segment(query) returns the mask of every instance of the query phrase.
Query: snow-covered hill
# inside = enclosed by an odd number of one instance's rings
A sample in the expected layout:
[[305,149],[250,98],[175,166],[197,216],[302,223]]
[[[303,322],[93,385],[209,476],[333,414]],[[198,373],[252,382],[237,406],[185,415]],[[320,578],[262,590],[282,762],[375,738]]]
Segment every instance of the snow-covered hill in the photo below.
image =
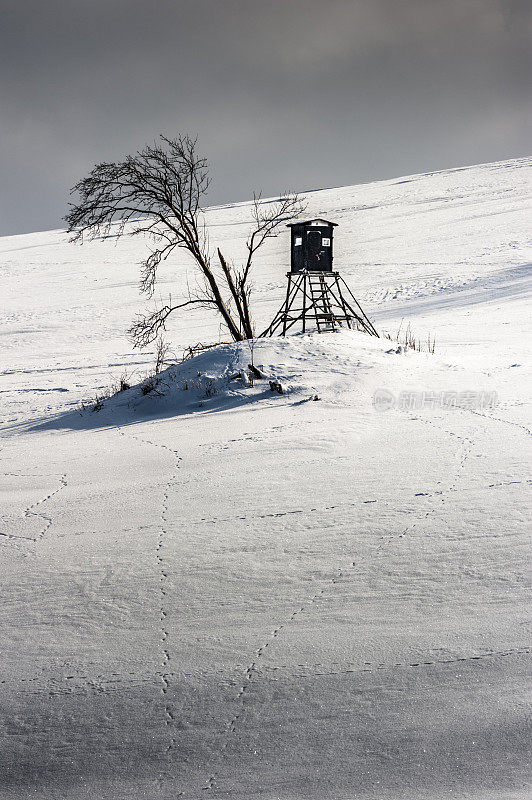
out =
[[[165,798],[311,799],[526,798],[530,794],[525,697],[530,640],[526,628],[527,497],[530,432],[529,396],[530,190],[531,158],[309,193],[309,212],[335,220],[335,263],[380,331],[393,335],[409,322],[417,339],[436,338],[436,353],[405,351],[392,341],[349,331],[256,341],[252,358],[267,377],[251,387],[232,377],[252,359],[248,345],[224,344],[162,374],[158,393],[142,394],[141,383],[153,366],[153,354],[132,350],[123,333],[140,307],[136,265],[143,252],[140,241],[108,239],[79,247],[59,231],[0,238],[3,297],[1,378],[2,444],[0,749],[0,798],[65,800]],[[268,244],[254,273],[257,326],[268,323],[282,301],[289,252],[287,232]],[[251,213],[248,202],[208,210],[210,240],[232,259],[242,256]],[[167,336],[179,354],[187,345],[221,339],[217,320],[195,312],[172,322]],[[176,259],[161,271],[161,294],[183,295],[194,274]],[[125,374],[133,387],[105,402],[101,411],[80,413],[80,403],[102,393]],[[283,384],[283,395],[270,391],[268,377]]]

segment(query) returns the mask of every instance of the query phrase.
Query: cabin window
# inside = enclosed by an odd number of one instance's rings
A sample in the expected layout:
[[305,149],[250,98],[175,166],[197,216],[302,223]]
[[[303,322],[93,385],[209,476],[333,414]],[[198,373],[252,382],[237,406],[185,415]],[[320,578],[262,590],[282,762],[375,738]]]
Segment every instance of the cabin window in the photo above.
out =
[[299,246],[302,245],[302,237],[295,237],[295,246]]
[[322,238],[322,244],[323,246],[328,247],[330,246],[330,238],[324,238],[326,237]]

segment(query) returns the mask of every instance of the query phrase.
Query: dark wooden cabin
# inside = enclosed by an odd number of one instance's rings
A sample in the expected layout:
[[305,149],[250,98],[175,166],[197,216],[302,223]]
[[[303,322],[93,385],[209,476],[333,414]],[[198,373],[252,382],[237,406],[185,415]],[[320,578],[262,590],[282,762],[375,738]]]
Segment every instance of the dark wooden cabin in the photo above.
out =
[[287,225],[291,230],[291,273],[299,273],[304,271],[315,272],[331,272],[333,259],[333,228],[338,224],[320,218],[310,220]]

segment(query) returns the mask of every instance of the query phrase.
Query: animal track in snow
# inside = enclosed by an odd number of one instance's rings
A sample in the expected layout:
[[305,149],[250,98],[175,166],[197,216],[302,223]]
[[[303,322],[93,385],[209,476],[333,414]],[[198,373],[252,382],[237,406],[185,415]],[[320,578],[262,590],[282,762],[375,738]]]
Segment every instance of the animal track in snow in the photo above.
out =
[[[469,656],[446,658],[433,658],[429,660],[384,663],[370,662],[365,662],[363,666],[354,663],[340,662],[301,664],[295,666],[307,671],[301,672],[293,672],[291,677],[300,678],[309,678],[315,676],[336,675],[373,672],[401,668],[414,668],[444,664],[453,664],[457,663],[482,660],[492,658],[508,657],[514,655],[525,655],[531,652],[531,646],[523,646],[518,648],[496,651],[488,651]],[[262,668],[264,672],[274,672],[280,670],[294,670],[294,665],[280,664],[274,666],[266,666]],[[323,669],[328,671],[311,671],[309,670]],[[329,669],[336,666],[337,669]]]
[[17,537],[6,534],[2,534],[9,538],[26,539],[24,540],[36,543],[43,539],[43,538],[49,530],[53,523],[53,518],[39,511],[34,510],[50,500],[64,488],[67,486],[66,475],[64,474],[59,477],[60,484],[58,488],[40,500],[26,508],[23,515],[27,518],[32,516],[39,517],[46,522],[42,530],[34,537]]
[[[429,493],[425,492],[416,493],[413,497],[434,497],[439,496],[440,502],[445,505],[446,500],[445,495],[451,493],[456,492],[459,479],[466,462],[471,452],[473,445],[473,441],[469,437],[460,435],[454,432],[441,427],[430,420],[418,417],[414,417],[415,421],[420,421],[461,441],[461,451],[456,474],[451,483],[445,491],[441,490]],[[383,545],[389,544],[392,540],[404,538],[407,534],[413,530],[424,520],[436,513],[437,509],[436,506],[426,511],[422,519],[417,519],[404,528],[400,534],[394,534],[380,538],[387,540],[379,546],[377,550],[382,550]]]
[[532,436],[532,431],[527,427],[521,424],[512,421],[497,417],[492,416],[472,409],[464,408],[460,408],[458,409],[492,421],[497,422],[515,427],[524,431],[528,436]]
[[[273,629],[269,639],[255,651],[255,658],[247,667],[242,678],[240,687],[234,699],[240,703],[238,709],[224,729],[225,736],[218,752],[221,757],[230,742],[229,735],[235,734],[237,730],[237,723],[244,711],[245,700],[252,685],[254,676],[259,675],[258,662],[265,652],[280,634],[284,630],[300,615],[313,606],[326,592],[329,587],[340,582],[347,570],[356,566],[356,562],[350,562],[349,567],[337,569],[335,575],[327,581],[327,585],[314,595],[305,603],[292,612],[286,623],[279,625]],[[218,773],[214,772],[210,776],[203,787],[203,791],[211,791],[215,786]]]
[[[345,674],[379,671],[397,668],[414,668],[432,665],[448,664],[525,655],[532,653],[532,645],[524,645],[519,647],[500,650],[487,650],[473,655],[450,657],[433,657],[429,660],[421,658],[417,661],[389,662],[363,662],[336,661],[293,664],[258,665],[256,662],[247,669],[257,677],[267,677],[268,673],[280,672],[286,670],[292,671],[299,668],[305,672],[293,672],[292,677],[312,677],[312,675]],[[148,685],[153,683],[153,673],[139,675],[135,672],[115,673],[91,675],[75,674],[64,675],[61,679],[56,679],[54,685],[69,684],[75,685],[78,692],[83,686],[87,686],[92,690],[96,687],[102,690],[107,690],[100,684],[106,684],[111,688],[125,685]],[[156,676],[164,680],[176,677],[190,677],[218,675],[227,676],[227,669],[220,668],[213,670],[196,670],[190,673],[178,672],[156,673]],[[0,678],[0,684],[29,684],[45,680],[44,688],[33,691],[36,695],[49,690],[48,680],[42,675],[13,680]],[[246,694],[247,688],[243,694],[241,685],[238,695]],[[329,670],[320,673],[309,670]]]
[[[176,484],[179,467],[182,459],[175,450],[164,444],[157,443],[128,433],[127,436],[147,445],[162,449],[171,455],[175,463],[174,473],[166,484],[164,489],[161,514],[161,520],[158,530],[155,556],[160,576],[159,588],[160,594],[159,621],[159,630],[162,653],[160,678],[162,683],[161,693],[165,699],[165,725],[171,729],[175,719],[171,707],[166,698],[170,688],[170,678],[173,674],[167,669],[171,661],[171,656],[167,644],[170,635],[166,622],[168,616],[166,583],[168,579],[168,571],[165,565],[164,553],[168,519],[168,509],[170,489]],[[166,749],[167,754],[175,748],[176,737],[171,733]],[[126,434],[118,427],[118,432],[126,438]]]
[[377,503],[375,498],[370,500],[359,500],[355,502],[351,502],[339,503],[334,505],[282,511],[264,514],[242,515],[227,517],[219,517],[203,518],[189,523],[194,525],[209,524],[217,524],[221,522],[226,522],[269,519],[302,514],[316,513],[320,513],[341,508],[351,508],[359,506],[360,504]]

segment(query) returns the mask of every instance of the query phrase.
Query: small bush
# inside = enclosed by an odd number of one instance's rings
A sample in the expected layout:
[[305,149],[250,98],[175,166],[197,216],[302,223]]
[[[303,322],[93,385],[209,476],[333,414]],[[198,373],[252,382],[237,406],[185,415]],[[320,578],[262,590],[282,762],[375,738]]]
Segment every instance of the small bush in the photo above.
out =
[[206,397],[210,397],[216,394],[216,388],[213,380],[211,379],[207,379],[205,383],[205,395]]
[[206,397],[211,397],[217,393],[217,387],[214,379],[203,376],[198,371],[196,379],[185,379],[181,387],[183,391],[194,390],[202,393]]
[[141,385],[141,393],[145,396],[150,395],[154,395],[162,397],[164,393],[159,387],[161,386],[161,382],[160,378],[156,375],[150,375],[145,379]]
[[176,357],[168,344],[161,335],[160,335],[156,341],[156,353],[155,374],[158,374],[165,368],[176,363]]
[[108,396],[126,391],[131,388],[131,377],[125,369],[119,378],[113,376],[113,382],[108,392]]
[[124,373],[119,379],[118,392],[128,391],[131,387],[128,376]]
[[[426,346],[422,343],[420,338],[416,338],[409,321],[405,329],[402,328],[403,324],[403,320],[402,319],[395,337],[394,337],[388,332],[383,332],[383,338],[387,339],[390,341],[395,341],[405,349],[405,350],[412,349],[419,352],[423,352]],[[426,350],[429,354],[434,354],[435,350],[435,338],[428,334]]]
[[94,402],[91,408],[92,412],[99,412],[104,406],[104,402],[110,397],[110,393],[111,392],[107,391],[103,393],[96,395]]
[[156,385],[156,381],[154,376],[150,376],[141,384],[141,392],[144,396],[149,394],[154,391]]

